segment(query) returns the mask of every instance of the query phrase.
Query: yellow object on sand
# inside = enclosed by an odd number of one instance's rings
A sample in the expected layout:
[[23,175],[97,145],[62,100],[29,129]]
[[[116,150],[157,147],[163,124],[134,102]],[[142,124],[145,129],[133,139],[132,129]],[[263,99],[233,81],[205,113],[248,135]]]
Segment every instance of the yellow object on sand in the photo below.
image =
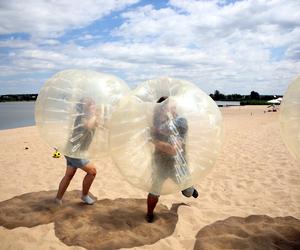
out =
[[60,152],[56,150],[53,154],[52,157],[55,158],[60,158],[61,154]]

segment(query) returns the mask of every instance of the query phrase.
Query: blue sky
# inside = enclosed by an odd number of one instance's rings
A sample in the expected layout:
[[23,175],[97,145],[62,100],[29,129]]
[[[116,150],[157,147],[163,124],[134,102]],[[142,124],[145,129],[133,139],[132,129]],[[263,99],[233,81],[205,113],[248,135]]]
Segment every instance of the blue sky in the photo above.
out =
[[208,94],[217,89],[226,94],[233,93],[249,94],[253,90],[263,94],[283,94],[289,83],[300,73],[300,0],[264,0],[230,1],[219,0],[206,1],[184,0],[158,1],[121,0],[117,1],[93,0],[81,1],[77,0],[71,1],[64,0],[60,1],[11,0],[0,2],[0,94],[27,93],[38,93],[47,79],[63,69],[78,68],[89,69],[114,74],[124,80],[132,87],[146,80],[162,76],[168,76],[188,80],[196,84]]

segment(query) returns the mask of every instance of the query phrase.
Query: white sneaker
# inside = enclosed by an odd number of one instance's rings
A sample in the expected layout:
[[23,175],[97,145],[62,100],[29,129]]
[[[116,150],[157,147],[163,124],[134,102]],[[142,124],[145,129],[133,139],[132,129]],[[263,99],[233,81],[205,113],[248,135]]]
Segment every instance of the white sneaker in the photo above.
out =
[[55,203],[56,203],[61,206],[62,206],[62,199],[55,198]]
[[81,199],[83,202],[89,205],[93,205],[95,201],[88,195],[84,195],[86,196],[82,196]]

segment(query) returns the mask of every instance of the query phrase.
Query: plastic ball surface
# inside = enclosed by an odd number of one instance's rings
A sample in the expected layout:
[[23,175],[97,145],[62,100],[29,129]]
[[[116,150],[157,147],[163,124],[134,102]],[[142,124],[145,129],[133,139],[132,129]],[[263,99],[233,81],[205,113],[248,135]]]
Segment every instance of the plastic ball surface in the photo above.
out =
[[113,109],[123,95],[129,91],[128,86],[120,79],[112,75],[95,72],[96,71],[74,69],[62,71],[56,74],[45,83],[38,96],[35,106],[35,118],[36,124],[43,139],[52,147],[57,149],[65,155],[75,158],[97,158],[108,152],[108,137],[109,131],[107,125],[112,113]]
[[111,156],[125,178],[134,186],[157,195],[168,194],[183,190],[197,184],[213,166],[220,148],[222,131],[222,118],[218,107],[212,99],[195,85],[187,81],[169,78],[160,78],[146,81],[121,100],[114,112],[110,124],[110,142]]
[[280,107],[280,116],[281,134],[283,139],[289,150],[296,159],[300,160],[300,76],[298,76],[289,86],[286,92],[283,97]]

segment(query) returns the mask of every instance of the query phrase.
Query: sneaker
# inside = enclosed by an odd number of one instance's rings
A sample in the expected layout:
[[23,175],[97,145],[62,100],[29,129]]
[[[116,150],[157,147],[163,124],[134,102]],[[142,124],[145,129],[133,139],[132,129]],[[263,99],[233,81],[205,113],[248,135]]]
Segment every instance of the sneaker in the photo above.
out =
[[146,219],[148,223],[152,223],[154,220],[154,214],[147,214],[146,217]]
[[192,195],[194,198],[197,198],[198,196],[199,195],[197,190],[195,188]]
[[55,198],[55,203],[61,206],[62,206],[62,199]]
[[81,199],[84,203],[89,205],[93,205],[95,201],[88,195],[84,195],[86,196],[82,196]]
[[195,189],[193,188],[195,187],[190,187],[188,188],[187,188],[181,191],[184,196],[189,198],[189,197],[193,196],[193,193]]

